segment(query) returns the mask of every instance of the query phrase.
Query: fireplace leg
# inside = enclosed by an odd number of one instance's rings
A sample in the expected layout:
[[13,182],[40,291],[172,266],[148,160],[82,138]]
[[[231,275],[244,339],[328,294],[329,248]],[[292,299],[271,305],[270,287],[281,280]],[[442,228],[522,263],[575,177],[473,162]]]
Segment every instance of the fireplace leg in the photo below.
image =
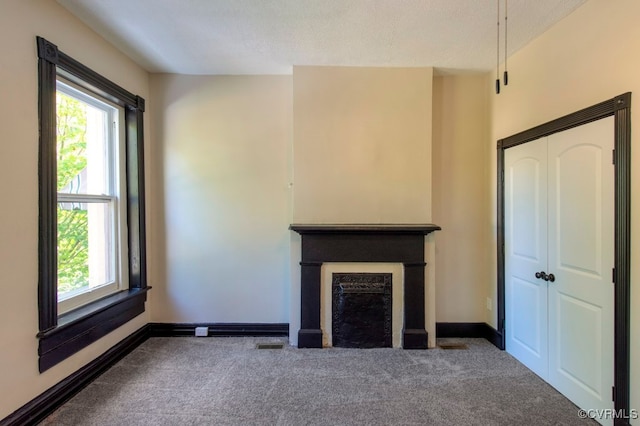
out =
[[322,348],[322,337],[323,337],[321,329],[300,329],[298,333],[298,348]]
[[421,263],[404,263],[404,305],[405,317],[403,335],[403,349],[428,349],[428,336],[425,327],[425,269],[426,263]]
[[405,328],[403,331],[403,349],[427,349],[428,341],[428,334],[425,329],[409,329]]
[[322,348],[323,344],[322,331],[320,327],[321,285],[321,269],[322,263],[313,263],[301,262],[301,328],[298,333],[298,348]]

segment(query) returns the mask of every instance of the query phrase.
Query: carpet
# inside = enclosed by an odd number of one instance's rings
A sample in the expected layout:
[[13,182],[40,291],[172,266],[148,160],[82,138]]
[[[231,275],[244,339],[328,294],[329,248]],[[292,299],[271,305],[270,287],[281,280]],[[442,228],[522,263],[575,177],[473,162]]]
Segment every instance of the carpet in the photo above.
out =
[[[484,339],[442,339],[438,343],[468,347],[456,350],[434,349],[427,350],[375,349],[299,349],[286,345],[285,338],[217,337],[170,337],[149,339],[84,389],[40,424],[47,425],[395,425],[572,425],[597,424],[591,420],[579,419],[577,407],[507,353],[499,350]],[[256,349],[257,343],[285,343],[284,349]]]

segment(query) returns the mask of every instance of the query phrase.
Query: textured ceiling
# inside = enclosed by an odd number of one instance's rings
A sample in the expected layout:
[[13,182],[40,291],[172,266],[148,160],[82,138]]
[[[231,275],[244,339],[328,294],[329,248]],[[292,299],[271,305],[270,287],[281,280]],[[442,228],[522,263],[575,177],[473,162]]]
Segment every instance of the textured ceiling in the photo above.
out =
[[[289,74],[293,65],[370,66],[433,66],[444,72],[455,72],[489,70],[496,65],[496,1],[492,0],[57,0],[66,8],[149,71],[188,74]],[[582,4],[587,0],[508,0],[508,26],[509,56]],[[500,0],[501,14],[504,10],[504,0]],[[504,60],[504,44],[500,54]]]

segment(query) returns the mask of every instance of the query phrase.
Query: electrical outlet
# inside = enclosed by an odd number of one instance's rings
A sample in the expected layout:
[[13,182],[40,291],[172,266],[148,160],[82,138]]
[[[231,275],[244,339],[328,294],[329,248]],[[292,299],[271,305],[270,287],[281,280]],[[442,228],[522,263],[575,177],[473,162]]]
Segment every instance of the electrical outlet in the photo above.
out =
[[486,309],[490,311],[492,310],[492,299],[488,297],[486,299]]
[[208,335],[208,327],[196,327],[195,330],[195,336],[198,337],[207,337]]

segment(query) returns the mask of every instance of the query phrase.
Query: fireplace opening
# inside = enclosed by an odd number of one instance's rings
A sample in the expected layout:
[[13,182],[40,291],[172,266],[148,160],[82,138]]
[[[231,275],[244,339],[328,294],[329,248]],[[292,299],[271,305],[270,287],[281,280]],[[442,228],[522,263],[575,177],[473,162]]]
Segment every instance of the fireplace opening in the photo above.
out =
[[332,343],[333,347],[360,348],[392,347],[392,273],[332,273]]

